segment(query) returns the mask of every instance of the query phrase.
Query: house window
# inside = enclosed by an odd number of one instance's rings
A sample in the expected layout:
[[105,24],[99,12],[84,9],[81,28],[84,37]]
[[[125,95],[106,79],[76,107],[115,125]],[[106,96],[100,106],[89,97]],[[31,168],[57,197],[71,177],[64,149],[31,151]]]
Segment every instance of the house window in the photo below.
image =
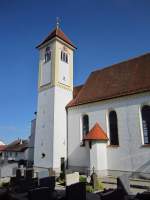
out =
[[47,62],[51,60],[51,52],[50,47],[46,47],[45,54],[45,62]]
[[119,145],[118,130],[118,128],[117,115],[115,111],[110,111],[109,114],[109,131],[110,141],[110,145]]
[[61,61],[68,63],[68,54],[66,52],[62,51],[61,52]]
[[150,106],[146,105],[144,105],[141,110],[142,121],[143,135],[144,140],[144,144],[150,144]]

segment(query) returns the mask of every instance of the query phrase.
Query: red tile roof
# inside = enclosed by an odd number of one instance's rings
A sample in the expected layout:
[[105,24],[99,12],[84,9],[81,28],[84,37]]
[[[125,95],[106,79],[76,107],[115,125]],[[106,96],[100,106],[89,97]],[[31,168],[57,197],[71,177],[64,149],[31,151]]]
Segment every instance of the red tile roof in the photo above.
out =
[[15,140],[15,141],[6,146],[6,148],[4,150],[7,152],[24,152],[28,147],[28,141],[26,140]]
[[4,151],[6,147],[6,145],[0,145],[0,151]]
[[74,48],[76,48],[73,44],[64,33],[60,28],[56,28],[41,42],[36,48],[42,47],[41,46],[52,39],[52,38],[57,37],[59,38],[70,45]]
[[124,96],[143,92],[150,91],[150,53],[143,55],[121,63],[102,69],[92,72],[82,88],[81,89],[78,94],[66,107],[70,107],[99,101]]
[[98,123],[96,123],[86,136],[85,135],[84,140],[108,140],[107,134],[105,133]]
[[73,89],[73,98],[75,98],[78,94],[81,89],[82,89],[83,85],[78,85],[80,86],[75,86]]

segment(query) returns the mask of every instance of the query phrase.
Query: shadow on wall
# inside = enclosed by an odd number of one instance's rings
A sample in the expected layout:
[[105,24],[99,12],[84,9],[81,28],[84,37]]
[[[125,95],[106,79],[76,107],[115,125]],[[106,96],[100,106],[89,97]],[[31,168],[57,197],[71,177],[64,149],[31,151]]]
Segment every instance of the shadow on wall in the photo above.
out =
[[90,154],[89,149],[87,145],[82,147],[81,148],[80,143],[74,150],[73,152],[68,155],[68,161],[67,159],[68,169],[69,169],[73,171],[78,171],[82,172],[87,173],[88,169],[89,171],[90,165]]
[[146,162],[142,165],[134,172],[131,174],[131,177],[146,179],[150,179],[150,160]]

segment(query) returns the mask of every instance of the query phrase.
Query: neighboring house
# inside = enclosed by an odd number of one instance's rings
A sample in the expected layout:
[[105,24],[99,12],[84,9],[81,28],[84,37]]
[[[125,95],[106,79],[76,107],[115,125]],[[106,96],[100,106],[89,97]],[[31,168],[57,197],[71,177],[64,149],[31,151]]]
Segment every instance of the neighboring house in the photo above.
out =
[[60,172],[63,162],[67,162],[68,168],[75,170],[92,170],[93,168],[99,173],[104,175],[109,174],[113,174],[118,175],[125,172],[129,173],[134,172],[150,173],[150,166],[149,162],[150,154],[150,53],[140,56],[136,58],[95,71],[91,73],[86,82],[82,85],[77,87],[73,87],[73,55],[76,48],[68,38],[64,34],[59,27],[56,27],[48,37],[37,47],[39,50],[39,70],[38,99],[35,140],[34,163],[35,169],[38,171],[45,169],[53,170],[56,172]]
[[13,142],[5,146],[5,148],[2,153],[2,160],[13,161],[17,161],[17,162],[21,160],[27,161],[28,159],[28,140],[23,140],[19,139],[17,140],[16,140]]
[[4,150],[6,146],[1,140],[0,143],[0,163],[2,160],[2,155]]
[[24,140],[18,139],[7,145],[4,145],[1,141],[0,144],[0,159],[3,163],[4,161],[7,162],[7,161],[9,162],[11,161],[23,163],[28,164],[26,165],[31,166],[33,165],[34,155],[34,149],[35,135],[36,119],[33,119],[31,122],[31,132],[29,137],[28,140]]

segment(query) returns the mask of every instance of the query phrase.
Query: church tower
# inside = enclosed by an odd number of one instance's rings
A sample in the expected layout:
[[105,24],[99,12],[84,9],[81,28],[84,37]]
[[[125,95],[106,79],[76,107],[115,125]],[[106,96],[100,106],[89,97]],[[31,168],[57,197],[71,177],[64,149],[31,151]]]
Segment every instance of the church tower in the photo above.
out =
[[56,172],[60,172],[60,168],[63,160],[65,161],[67,158],[66,151],[67,153],[67,115],[65,107],[69,102],[72,98],[73,94],[73,54],[75,47],[69,39],[65,35],[59,27],[57,23],[57,27],[48,35],[44,41],[37,46],[39,53],[39,68],[38,91],[38,105],[37,109],[36,130],[35,139],[34,162],[34,166],[37,171],[40,171],[44,169],[52,170]]

